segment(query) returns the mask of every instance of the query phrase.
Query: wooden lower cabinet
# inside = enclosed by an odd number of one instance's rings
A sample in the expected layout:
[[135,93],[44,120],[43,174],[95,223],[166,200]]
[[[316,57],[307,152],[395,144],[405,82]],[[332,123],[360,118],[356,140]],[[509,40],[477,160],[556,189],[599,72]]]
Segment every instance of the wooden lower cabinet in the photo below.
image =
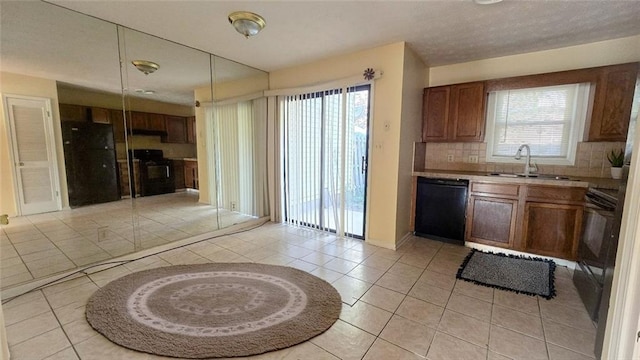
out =
[[484,244],[489,245],[507,248],[512,248],[514,243],[518,205],[518,200],[478,196],[471,195],[469,201],[467,223],[466,229],[467,235],[467,240]]
[[481,182],[471,182],[467,214],[465,240],[472,242],[546,256],[572,260],[576,258],[577,247],[582,228],[583,200],[586,189],[582,188],[541,185],[512,184]]
[[523,232],[524,234],[524,251],[541,255],[550,256],[571,260],[575,260],[582,222],[583,206],[546,203],[526,202],[525,207]]
[[[130,197],[130,180],[131,178],[127,161],[118,161],[120,178],[121,197]],[[135,189],[136,194],[140,194],[140,183],[138,173],[139,175],[139,162],[135,161],[133,170],[134,172],[133,176]]]
[[184,179],[186,188],[199,189],[198,178],[198,166],[197,161],[189,160],[184,160]]
[[182,160],[173,160],[172,159],[175,182],[175,188],[176,190],[185,188],[185,175],[184,166],[185,162]]

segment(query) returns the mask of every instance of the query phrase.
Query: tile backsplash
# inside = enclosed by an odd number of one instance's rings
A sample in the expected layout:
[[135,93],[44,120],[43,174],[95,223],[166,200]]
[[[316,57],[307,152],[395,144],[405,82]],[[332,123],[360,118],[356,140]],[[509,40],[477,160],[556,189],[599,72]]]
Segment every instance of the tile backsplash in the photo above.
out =
[[[425,169],[494,172],[522,172],[524,162],[517,162],[514,158],[514,163],[504,163],[486,162],[486,143],[426,143],[425,160]],[[624,149],[625,142],[582,142],[578,144],[576,164],[572,166],[556,165],[538,165],[538,173],[572,176],[588,177],[611,178],[610,165],[605,155],[615,149]],[[479,159],[477,163],[470,162],[469,158],[475,156]],[[448,161],[451,154],[453,161]]]

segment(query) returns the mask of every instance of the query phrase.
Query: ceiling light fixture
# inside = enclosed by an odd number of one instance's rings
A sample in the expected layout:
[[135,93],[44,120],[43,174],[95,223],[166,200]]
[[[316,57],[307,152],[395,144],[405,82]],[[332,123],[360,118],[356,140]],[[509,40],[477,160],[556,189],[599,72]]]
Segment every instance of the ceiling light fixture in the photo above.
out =
[[266,25],[264,18],[257,14],[250,12],[244,11],[232,12],[228,17],[229,22],[233,25],[237,32],[243,35],[247,38],[251,36],[257,35]]
[[502,0],[474,0],[475,3],[479,5],[489,5],[498,3],[504,1]]
[[145,95],[151,95],[155,94],[155,91],[153,90],[137,89],[133,90],[137,93]]
[[159,65],[157,63],[145,60],[136,60],[132,61],[132,63],[137,69],[147,75],[154,72],[159,69]]

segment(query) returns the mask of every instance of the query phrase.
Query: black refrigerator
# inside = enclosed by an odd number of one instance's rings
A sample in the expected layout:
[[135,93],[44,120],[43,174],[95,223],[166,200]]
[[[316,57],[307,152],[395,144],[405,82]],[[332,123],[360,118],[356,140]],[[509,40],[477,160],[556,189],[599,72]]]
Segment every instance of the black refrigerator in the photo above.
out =
[[62,131],[66,172],[70,207],[115,201],[120,199],[115,144],[112,125],[108,124],[85,122],[76,122],[68,121],[62,123]]
[[604,276],[603,281],[602,296],[598,313],[598,320],[596,333],[595,350],[596,357],[600,360],[602,351],[609,307],[614,273],[614,268],[617,252],[622,217],[632,153],[634,137],[640,114],[640,78],[636,83],[632,106],[632,110],[625,149],[625,157],[624,164],[622,168],[622,176],[618,192],[618,201],[614,212],[613,223],[611,233],[611,244],[608,252],[606,265],[603,274]]

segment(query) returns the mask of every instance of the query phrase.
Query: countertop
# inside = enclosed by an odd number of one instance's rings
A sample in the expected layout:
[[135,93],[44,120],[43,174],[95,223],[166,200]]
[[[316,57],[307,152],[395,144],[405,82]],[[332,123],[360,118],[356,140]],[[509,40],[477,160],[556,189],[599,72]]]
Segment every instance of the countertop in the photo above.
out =
[[197,161],[197,158],[168,158],[171,160],[175,160],[190,161]]
[[411,174],[414,176],[449,179],[460,179],[478,181],[487,181],[503,183],[532,184],[561,186],[564,187],[588,187],[617,190],[620,184],[620,180],[604,178],[580,177],[568,176],[569,179],[561,179],[561,180],[545,178],[506,177],[501,176],[489,175],[492,173],[482,172],[447,170],[428,169],[424,169],[421,171],[415,171]]

